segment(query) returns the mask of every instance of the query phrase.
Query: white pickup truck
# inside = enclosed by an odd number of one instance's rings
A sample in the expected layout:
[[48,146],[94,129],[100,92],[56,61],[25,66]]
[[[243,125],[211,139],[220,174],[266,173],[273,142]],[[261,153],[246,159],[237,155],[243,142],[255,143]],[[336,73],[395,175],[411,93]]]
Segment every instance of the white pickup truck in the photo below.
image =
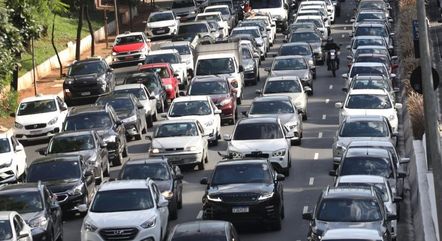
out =
[[148,55],[146,57],[145,64],[162,63],[170,63],[174,71],[174,75],[175,73],[180,82],[180,89],[184,89],[185,85],[186,87],[188,83],[187,72],[187,64],[184,62],[182,60],[179,53],[176,49],[164,49],[162,50],[158,50],[150,51]]

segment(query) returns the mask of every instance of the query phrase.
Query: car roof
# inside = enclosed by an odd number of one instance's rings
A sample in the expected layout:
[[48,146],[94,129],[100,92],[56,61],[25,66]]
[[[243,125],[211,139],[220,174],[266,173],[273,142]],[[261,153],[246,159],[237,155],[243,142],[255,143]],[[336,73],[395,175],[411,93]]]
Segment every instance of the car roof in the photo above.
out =
[[382,157],[387,158],[390,156],[390,152],[388,150],[380,148],[366,147],[357,147],[349,149],[348,149],[345,155],[345,157],[361,157],[365,156],[370,157]]
[[217,166],[228,165],[235,165],[252,164],[268,164],[268,160],[266,159],[250,159],[246,158],[248,159],[226,159],[218,162],[217,165]]
[[341,228],[339,229],[330,229],[325,232],[323,236],[323,240],[328,240],[351,239],[372,240],[382,240],[382,237],[377,230],[373,229],[359,228]]
[[185,119],[177,118],[179,119],[163,120],[162,120],[157,123],[157,127],[158,126],[165,124],[183,123],[194,123],[199,122],[195,119]]
[[34,191],[38,191],[39,184],[35,182],[30,182],[28,183],[20,183],[4,185],[0,186],[0,194],[5,193],[9,193],[18,192],[20,193]]
[[313,33],[317,34],[318,33],[316,29],[314,28],[309,28],[301,27],[303,28],[298,28],[291,34],[296,33],[307,33],[305,32]]
[[276,123],[278,122],[278,118],[276,117],[255,117],[251,118],[248,118],[242,119],[237,123],[240,124],[257,123]]
[[62,161],[66,162],[79,161],[83,158],[79,155],[73,154],[52,154],[47,156],[39,158],[33,161],[30,165],[31,165],[49,162],[58,162]]
[[363,27],[380,27],[387,28],[387,26],[386,25],[381,23],[367,22],[363,21],[365,22],[362,22],[357,25],[356,24],[356,28]]
[[29,97],[23,99],[20,103],[27,102],[37,101],[42,100],[49,100],[53,99],[54,101],[57,97],[57,95],[39,95],[35,96]]
[[362,67],[366,66],[367,67],[373,67],[384,66],[385,68],[385,64],[377,62],[357,62],[352,64],[352,68],[354,66],[358,67],[362,66]]
[[180,26],[187,25],[203,24],[208,24],[207,21],[198,20],[200,21],[185,22],[180,23]]
[[356,40],[365,39],[379,39],[383,40],[384,38],[384,37],[373,35],[362,35],[364,36],[360,36],[352,37]]
[[371,188],[355,187],[328,187],[324,193],[323,197],[326,198],[345,198],[364,197],[373,197],[377,195],[374,192]]
[[229,6],[227,5],[212,5],[210,6],[205,7],[205,9],[222,8],[221,7],[225,8],[229,8]]
[[290,80],[300,80],[299,76],[291,75],[293,76],[287,75],[283,76],[276,76],[268,77],[266,80],[266,82],[273,81]]
[[256,98],[252,101],[254,102],[258,102],[275,101],[279,100],[284,101],[290,101],[291,99],[292,98],[286,95],[282,95],[282,94],[280,95],[263,96],[255,97]]
[[153,15],[165,13],[172,13],[173,15],[173,11],[169,10],[164,10],[166,11],[158,11],[152,12],[151,11],[150,16]]
[[14,214],[16,214],[16,212],[14,211],[0,211],[0,219],[3,220],[9,220],[10,216]]
[[179,52],[175,49],[161,49],[159,50],[154,50],[149,52],[148,55],[153,55],[168,54],[179,54]]
[[103,191],[118,190],[137,189],[144,189],[148,188],[148,183],[150,179],[145,179],[147,180],[118,180],[110,182],[106,182],[102,184],[101,185],[98,191]]
[[93,112],[91,113],[106,111],[106,106],[104,105],[100,105],[90,104],[92,105],[77,106],[73,107],[69,112],[68,116],[72,116],[78,114],[89,113]]
[[174,99],[173,102],[174,104],[174,102],[178,102],[195,101],[206,101],[211,97],[204,95],[199,95],[197,96],[182,96]]
[[221,12],[217,11],[219,12],[214,11],[216,12],[205,12],[199,13],[198,12],[197,17],[199,16],[203,16],[216,15],[221,15]]
[[386,91],[387,90],[381,89],[351,89],[348,94],[349,96],[352,95],[388,95]]
[[299,16],[296,18],[296,22],[298,19],[317,19],[322,20],[322,17],[318,15],[301,15],[303,16]]
[[100,98],[98,99],[103,99],[107,100],[112,99],[131,99],[130,95],[118,93],[111,93],[111,94],[98,97]]
[[342,176],[338,177],[336,183],[366,183],[370,184],[379,183],[384,183],[384,177],[380,176],[370,175],[344,175],[346,176]]
[[114,90],[118,90],[131,89],[139,89],[144,87],[144,85],[139,83],[134,83],[132,84],[127,84],[119,85],[115,86]]
[[184,237],[188,237],[188,236],[192,237],[198,234],[208,234],[221,235],[225,235],[226,230],[229,225],[229,223],[225,221],[209,220],[203,220],[201,221],[193,221],[177,224],[174,229],[173,234],[174,238]]
[[140,70],[152,68],[165,67],[169,67],[171,66],[170,63],[166,62],[168,63],[160,63],[144,64],[139,66],[139,68]]
[[183,46],[183,45],[191,47],[190,46],[190,42],[188,41],[175,41],[171,42],[165,42],[160,44],[160,48],[163,47],[179,46]]
[[285,55],[283,56],[278,56],[274,58],[274,60],[287,59],[301,59],[305,60],[305,57],[301,55]]
[[353,77],[353,80],[386,80],[387,78],[383,75],[358,75],[358,74]]
[[127,32],[129,33],[125,33],[117,35],[116,38],[130,36],[134,36],[141,35],[144,33],[142,32]]
[[289,42],[291,43],[286,43],[282,44],[280,48],[288,46],[310,46],[310,44],[306,42]]
[[141,158],[129,159],[125,164],[125,166],[130,165],[146,164],[153,163],[163,163],[168,164],[168,161],[166,157],[149,157],[145,158]]
[[351,116],[347,116],[345,119],[346,122],[361,121],[384,121],[385,119],[385,117],[381,115],[350,115]]
[[203,76],[198,76],[194,77],[191,81],[191,85],[194,82],[200,82],[217,81],[227,81],[227,79],[226,78],[222,76],[210,75],[205,75]]
[[236,27],[232,29],[232,31],[235,30],[249,30],[258,29],[259,31],[259,26],[245,26],[243,27]]

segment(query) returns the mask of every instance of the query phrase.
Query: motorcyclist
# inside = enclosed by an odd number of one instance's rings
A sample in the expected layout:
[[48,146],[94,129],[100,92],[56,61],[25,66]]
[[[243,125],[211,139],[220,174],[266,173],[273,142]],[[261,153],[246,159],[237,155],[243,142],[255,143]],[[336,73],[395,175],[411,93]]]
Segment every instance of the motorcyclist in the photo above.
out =
[[326,58],[327,66],[328,70],[330,70],[330,56],[329,51],[333,49],[336,51],[336,55],[335,57],[337,65],[337,69],[339,69],[339,63],[340,65],[339,56],[337,53],[340,49],[339,45],[334,42],[332,37],[329,37],[325,46],[324,45],[324,49],[327,53],[327,60]]

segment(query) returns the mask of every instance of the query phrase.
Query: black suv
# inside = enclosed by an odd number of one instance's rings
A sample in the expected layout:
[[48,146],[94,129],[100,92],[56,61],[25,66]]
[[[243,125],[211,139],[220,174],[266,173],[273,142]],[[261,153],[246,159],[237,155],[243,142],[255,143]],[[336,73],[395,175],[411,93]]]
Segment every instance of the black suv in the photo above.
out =
[[391,221],[397,218],[396,215],[388,213],[380,195],[373,187],[362,187],[358,188],[352,187],[327,187],[322,193],[313,212],[306,212],[302,214],[303,219],[310,221],[308,236],[308,240],[319,241],[325,232],[330,229],[355,227],[371,229],[377,230],[387,240],[391,240]]
[[81,156],[77,155],[52,155],[35,160],[28,168],[27,182],[43,182],[51,192],[55,194],[56,198],[64,212],[77,211],[77,207],[82,204],[88,205],[95,192],[95,184],[93,168],[91,168],[83,161]]
[[163,196],[169,201],[168,207],[169,209],[169,215],[170,219],[176,219],[178,210],[182,208],[182,190],[183,186],[182,182],[183,176],[179,167],[177,166],[171,166],[166,158],[143,158],[126,161],[119,174],[119,179],[125,180],[140,179],[144,180],[148,178],[154,180]]
[[234,223],[247,222],[257,222],[266,224],[270,224],[273,230],[280,230],[284,215],[283,186],[280,181],[284,180],[284,175],[276,173],[269,162],[266,160],[243,159],[245,160],[226,160],[219,162],[216,166],[210,179],[205,178],[201,179],[201,184],[207,185],[206,191],[202,199],[203,207],[202,219],[213,219],[230,221]]
[[65,101],[69,106],[73,105],[75,100],[90,98],[105,95],[111,92],[115,86],[115,79],[113,71],[103,58],[90,58],[85,60],[77,61],[70,65],[67,75],[65,77],[63,84],[63,92]]
[[0,187],[0,211],[6,211],[13,210],[19,213],[24,218],[26,222],[32,229],[32,237],[34,241],[55,240],[63,240],[63,227],[62,214],[59,204],[53,199],[53,195],[45,186],[40,183],[24,183],[20,184],[16,184],[3,186]]
[[125,136],[126,131],[122,121],[118,117],[111,105],[90,105],[86,106],[81,106],[72,108],[67,117],[63,126],[63,131],[93,130],[95,129],[107,146],[109,158],[112,161],[113,165],[121,165],[122,159],[128,155],[127,146],[127,142]]

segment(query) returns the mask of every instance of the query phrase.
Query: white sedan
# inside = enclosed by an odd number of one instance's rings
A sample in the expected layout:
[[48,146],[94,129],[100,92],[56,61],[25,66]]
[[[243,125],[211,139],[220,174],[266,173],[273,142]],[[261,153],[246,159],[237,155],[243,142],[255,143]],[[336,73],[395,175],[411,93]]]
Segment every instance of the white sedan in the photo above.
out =
[[148,20],[144,22],[146,25],[145,31],[148,36],[152,37],[171,36],[176,34],[178,27],[180,23],[179,17],[177,17],[173,11],[163,11],[159,12],[154,12],[150,13]]
[[221,12],[208,12],[206,13],[200,13],[196,16],[195,21],[208,21],[210,20],[217,21],[217,22],[221,29],[222,27],[222,36],[223,38],[227,37],[229,33],[229,29],[228,22],[224,20],[223,20]]
[[25,172],[27,165],[26,161],[27,157],[23,146],[13,135],[10,131],[0,134],[0,183],[5,183],[14,182],[19,180],[25,177]]

